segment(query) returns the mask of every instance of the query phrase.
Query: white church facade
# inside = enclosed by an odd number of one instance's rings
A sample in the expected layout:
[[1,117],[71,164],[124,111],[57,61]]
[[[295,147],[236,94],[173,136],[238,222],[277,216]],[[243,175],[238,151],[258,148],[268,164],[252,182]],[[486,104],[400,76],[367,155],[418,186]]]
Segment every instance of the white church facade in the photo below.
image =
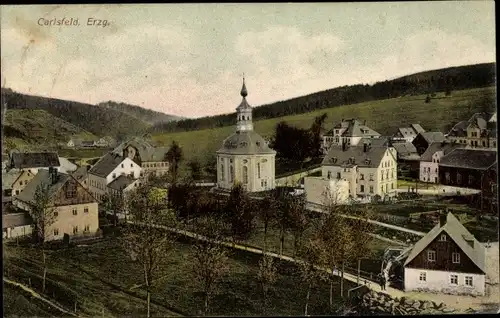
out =
[[236,132],[224,140],[222,146],[217,152],[217,188],[224,190],[230,190],[235,184],[240,183],[248,192],[258,192],[273,189],[275,188],[275,161],[276,151],[270,148],[266,140],[253,130],[252,115],[252,108],[246,100],[247,92],[244,79],[241,92],[242,100],[240,104],[236,109],[237,117],[237,121]]

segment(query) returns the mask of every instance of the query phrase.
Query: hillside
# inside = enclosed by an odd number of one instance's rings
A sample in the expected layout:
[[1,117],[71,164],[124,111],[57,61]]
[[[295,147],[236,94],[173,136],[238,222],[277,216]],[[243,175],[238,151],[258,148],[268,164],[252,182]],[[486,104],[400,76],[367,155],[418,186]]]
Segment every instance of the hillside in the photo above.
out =
[[116,139],[122,139],[128,136],[140,134],[148,129],[149,124],[129,115],[116,110],[105,108],[83,103],[52,98],[48,98],[17,93],[7,89],[2,89],[2,94],[4,97],[7,105],[7,109],[39,109],[44,110],[50,114],[89,132],[97,136],[110,136]]
[[146,109],[142,107],[128,104],[124,103],[119,103],[111,101],[100,103],[96,106],[119,111],[133,117],[151,125],[166,123],[183,119],[182,117],[172,116],[174,115],[168,115],[164,113],[155,111],[150,109]]
[[[326,109],[365,102],[389,99],[408,95],[412,96],[426,94],[431,94],[448,90],[453,91],[494,86],[496,82],[495,63],[485,63],[483,64],[471,65],[434,70],[414,74],[369,85],[354,85],[335,88],[254,108],[253,116],[254,120],[260,120],[305,113],[320,109]],[[163,124],[157,124],[152,128],[152,132],[177,132],[229,126],[233,124],[234,113],[193,119],[189,119]]]
[[96,136],[89,132],[50,114],[47,111],[39,109],[7,109],[5,116],[5,120],[3,129],[4,149],[8,151],[13,148],[30,149],[39,146],[54,146],[64,144],[71,138],[92,139],[96,139]]
[[[392,135],[398,127],[416,123],[421,124],[423,128],[429,131],[440,131],[447,132],[453,125],[459,121],[468,119],[475,112],[486,110],[490,111],[495,108],[495,87],[455,91],[450,96],[445,96],[442,92],[432,99],[430,103],[425,103],[426,95],[409,96],[335,107],[318,110],[303,114],[263,120],[254,121],[254,130],[265,137],[272,137],[276,124],[283,120],[290,124],[300,128],[309,128],[315,117],[324,113],[328,115],[325,128],[329,129],[343,118],[357,118],[361,120],[366,120],[367,125],[383,135]],[[186,158],[195,158],[205,163],[211,161],[224,139],[235,131],[235,116],[231,115],[233,126],[202,130],[184,132],[152,134],[152,139],[159,144],[168,145],[172,140],[176,140],[183,149]]]

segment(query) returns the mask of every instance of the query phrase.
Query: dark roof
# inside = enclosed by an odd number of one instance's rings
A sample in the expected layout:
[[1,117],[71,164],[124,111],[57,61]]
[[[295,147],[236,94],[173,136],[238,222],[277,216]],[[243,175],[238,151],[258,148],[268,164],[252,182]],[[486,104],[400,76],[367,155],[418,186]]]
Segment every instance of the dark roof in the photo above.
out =
[[497,152],[493,150],[487,150],[465,149],[459,148],[453,150],[446,155],[441,159],[440,166],[444,166],[460,168],[473,169],[483,170],[489,168],[497,162]]
[[129,140],[120,144],[120,145],[115,148],[112,152],[124,156],[123,151],[129,146],[136,148],[139,153],[140,158],[143,162],[154,161],[165,161],[165,157],[169,149],[168,147],[156,147],[147,141],[138,137],[134,137]]
[[419,134],[420,135],[426,140],[428,144],[430,144],[434,142],[441,142],[445,140],[445,137],[443,133],[441,132],[424,132]]
[[408,156],[412,154],[417,154],[417,150],[415,146],[410,142],[404,142],[399,143],[394,143],[393,146],[396,150],[399,158]]
[[15,152],[11,154],[11,158],[12,168],[16,168],[20,169],[29,168],[54,167],[59,167],[60,165],[58,154],[54,152],[37,152],[19,153]]
[[72,173],[72,176],[78,181],[80,181],[86,178],[88,173],[89,167],[90,166],[85,165],[80,167],[77,170]]
[[129,176],[124,175],[120,175],[120,176],[107,185],[110,188],[116,190],[121,191],[131,184],[135,181],[134,179],[129,177]]
[[102,177],[107,177],[124,159],[122,155],[112,152],[110,152],[103,156],[87,173]]
[[466,130],[468,125],[468,121],[462,121],[458,123],[448,132],[448,136],[453,137],[464,137],[467,135]]
[[5,213],[7,214],[2,214],[2,229],[18,227],[23,226],[30,225],[33,223],[33,219],[31,217],[28,213]]
[[416,136],[418,133],[413,128],[409,127],[405,127],[403,128],[398,128],[398,130],[403,137],[412,136]]
[[421,155],[420,159],[421,161],[430,162],[432,161],[432,156],[438,151],[443,151],[443,155],[446,155],[451,151],[455,149],[463,147],[464,145],[459,143],[443,142],[435,142],[431,144],[430,144],[426,151]]
[[367,152],[364,152],[364,145],[359,146],[349,147],[344,151],[342,147],[336,146],[331,147],[327,154],[323,160],[321,165],[350,167],[356,165],[360,167],[372,167],[374,168],[379,166],[388,147],[380,146],[372,146],[368,147]]
[[382,138],[372,138],[364,137],[362,138],[361,138],[357,145],[362,147],[364,143],[365,144],[369,144],[373,146],[388,146],[389,144],[389,140],[386,138],[380,137]]
[[[452,213],[448,213],[446,217],[446,223],[442,227],[438,224],[420,240],[415,244],[404,264],[405,266],[408,264],[418,255],[432,242],[437,238],[440,233],[444,232],[448,234],[451,238],[459,247],[472,261],[481,271],[485,272],[485,247],[475,239],[473,235],[468,231]],[[465,239],[473,240],[473,248]]]
[[469,120],[459,122],[452,128],[448,134],[448,136],[457,137],[465,137],[467,134],[466,129],[471,125],[476,126],[482,130],[488,128],[487,125],[488,120],[494,115],[490,113],[481,112],[483,113],[477,113],[473,114]]
[[238,131],[224,140],[223,145],[216,153],[229,154],[274,154],[276,153],[273,149],[269,148],[268,144],[259,134],[252,130],[250,131]]
[[17,199],[21,201],[29,203],[33,203],[34,198],[36,190],[39,185],[49,186],[49,197],[50,197],[59,191],[62,187],[71,177],[70,175],[63,173],[57,172],[58,177],[55,183],[52,184],[49,171],[44,169],[38,172],[35,176],[26,186],[20,194],[15,197]]

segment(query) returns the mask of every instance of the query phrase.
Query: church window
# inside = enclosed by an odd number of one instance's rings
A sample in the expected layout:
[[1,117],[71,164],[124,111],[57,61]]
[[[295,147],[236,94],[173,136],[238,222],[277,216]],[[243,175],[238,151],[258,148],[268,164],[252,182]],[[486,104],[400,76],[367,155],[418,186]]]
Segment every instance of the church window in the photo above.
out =
[[248,184],[248,168],[247,166],[243,166],[243,182],[244,184]]
[[221,169],[221,180],[224,181],[225,177],[224,169],[224,165],[222,163],[220,167]]
[[261,176],[261,164],[259,163],[257,163],[257,167],[258,177],[260,180]]
[[233,182],[234,180],[234,167],[232,166],[230,166],[230,174],[229,178],[230,178],[229,182]]

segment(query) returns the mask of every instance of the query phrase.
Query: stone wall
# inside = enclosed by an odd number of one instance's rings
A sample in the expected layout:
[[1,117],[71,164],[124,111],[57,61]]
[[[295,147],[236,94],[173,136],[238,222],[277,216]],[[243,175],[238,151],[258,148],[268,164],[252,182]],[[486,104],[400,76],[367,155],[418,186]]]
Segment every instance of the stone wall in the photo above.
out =
[[404,297],[400,298],[393,298],[388,294],[371,291],[362,296],[359,306],[360,306],[360,312],[364,312],[375,315],[410,315],[433,314],[448,314],[456,312],[456,310],[446,307],[444,303],[437,304],[437,303],[430,301],[420,301]]

